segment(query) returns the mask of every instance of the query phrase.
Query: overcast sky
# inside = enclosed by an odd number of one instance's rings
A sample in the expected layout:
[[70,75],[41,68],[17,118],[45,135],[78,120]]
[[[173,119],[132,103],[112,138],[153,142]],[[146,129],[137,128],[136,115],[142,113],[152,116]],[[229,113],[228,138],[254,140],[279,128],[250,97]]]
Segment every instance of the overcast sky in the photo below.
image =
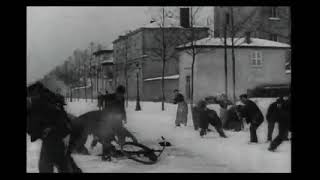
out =
[[112,41],[116,39],[120,33],[126,30],[141,26],[149,21],[149,18],[146,12],[147,7],[27,7],[27,50],[28,54],[27,61],[27,82],[33,81],[43,77],[47,73],[57,65],[61,64],[68,56],[72,55],[73,50],[77,48],[83,49],[87,47],[91,41],[101,43],[104,45],[112,44]]
[[126,30],[133,30],[149,22],[151,18],[150,17],[153,12],[152,8],[148,7],[27,7],[27,81],[28,83],[36,80],[42,77],[56,66],[63,63],[68,56],[72,55],[73,50],[77,48],[83,49],[89,46],[90,41],[101,43],[103,45],[111,45],[113,40],[115,39]]

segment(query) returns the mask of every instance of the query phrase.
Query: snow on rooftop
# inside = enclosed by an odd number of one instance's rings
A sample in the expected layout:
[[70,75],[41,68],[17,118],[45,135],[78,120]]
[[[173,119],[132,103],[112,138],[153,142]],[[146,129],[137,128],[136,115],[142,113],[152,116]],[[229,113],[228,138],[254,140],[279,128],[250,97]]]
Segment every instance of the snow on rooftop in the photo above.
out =
[[[235,38],[234,40],[234,44],[235,46],[250,47],[252,46],[257,47],[277,47],[290,48],[290,45],[285,43],[282,43],[274,41],[264,39],[256,38],[249,38],[251,39],[251,43],[250,44],[246,43],[246,39],[244,38]],[[208,38],[204,38],[197,41],[194,43],[198,46],[224,46],[224,39],[222,38],[216,38],[206,37]],[[188,43],[178,46],[178,48],[187,47],[188,47],[192,44],[191,43]],[[227,45],[230,46],[231,46],[232,43],[231,38],[227,38]]]
[[112,57],[108,59],[101,62],[101,64],[111,63],[115,63],[114,62]]
[[[176,75],[166,76],[165,75],[164,79],[179,79],[179,74]],[[161,80],[162,79],[161,75],[160,77],[151,78],[145,79],[143,80],[146,81]]]
[[84,88],[88,88],[92,86],[89,84],[90,85],[78,87],[72,88],[72,90],[83,89]]

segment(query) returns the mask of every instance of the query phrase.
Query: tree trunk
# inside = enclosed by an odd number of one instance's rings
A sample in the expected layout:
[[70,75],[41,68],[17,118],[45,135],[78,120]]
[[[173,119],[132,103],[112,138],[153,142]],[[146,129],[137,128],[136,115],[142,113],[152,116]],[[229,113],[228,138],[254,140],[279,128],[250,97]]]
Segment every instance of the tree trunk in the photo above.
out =
[[234,44],[234,21],[233,12],[233,8],[231,8],[231,35],[232,51],[232,56],[233,72],[232,70],[233,76],[233,100],[235,104],[236,98],[236,81],[235,77],[236,79],[235,72],[235,59]]
[[128,107],[128,94],[129,96],[128,92],[129,88],[128,90],[128,57],[127,59],[128,55],[128,51],[127,53],[128,49],[128,41],[126,38],[126,51],[125,66],[125,82],[126,86],[125,84],[126,88],[126,107]]
[[128,77],[126,74],[126,90],[127,88],[126,93],[126,107],[128,107]]
[[72,86],[70,89],[70,102],[72,102],[72,97],[73,99],[72,94]]
[[227,25],[225,22],[224,29],[224,63],[225,79],[225,94],[228,98],[228,76],[227,61]]
[[164,110],[164,103],[165,99],[164,86],[165,82],[164,84],[165,67],[166,56],[165,52],[166,50],[165,43],[165,39],[164,35],[165,37],[164,31],[165,23],[165,19],[164,8],[163,6],[162,13],[162,18],[163,16],[162,25],[162,29],[161,27],[162,35],[162,80],[161,84],[162,88],[161,86],[162,92],[162,104],[161,108],[163,112]]
[[[85,84],[84,82],[85,90],[85,102],[87,102],[87,87],[86,89],[87,85],[87,78],[86,71],[85,74]],[[85,71],[85,67],[84,70]]]
[[164,76],[165,70],[164,72],[165,68],[165,60],[163,60],[162,67],[163,65],[162,70],[162,82],[161,80],[162,86],[161,84],[162,88],[162,111],[164,111],[164,103],[165,99],[164,86],[165,86],[164,83]]
[[91,102],[93,102],[93,84],[92,75],[90,75],[90,81],[91,85],[90,83],[91,89]]
[[192,56],[192,60],[191,73],[191,100],[190,98],[191,102],[191,105],[193,105],[194,93],[194,69],[195,59],[195,55],[193,52]]

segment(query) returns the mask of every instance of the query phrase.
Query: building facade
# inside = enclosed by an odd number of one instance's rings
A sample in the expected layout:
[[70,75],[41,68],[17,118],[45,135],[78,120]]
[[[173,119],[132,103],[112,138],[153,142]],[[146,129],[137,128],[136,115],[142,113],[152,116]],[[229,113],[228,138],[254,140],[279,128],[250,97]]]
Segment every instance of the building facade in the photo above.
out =
[[290,44],[291,28],[290,7],[284,6],[271,7],[267,6],[246,6],[236,7],[216,6],[214,12],[214,25],[215,37],[222,37],[224,34],[224,25],[227,24],[228,34],[230,38],[231,24],[231,7],[233,11],[233,18],[234,30],[236,33],[236,37],[244,36],[245,33],[249,31],[252,35],[252,37],[257,38],[266,39],[279,42]]
[[[241,38],[236,42],[238,43],[235,49],[235,93],[237,98],[248,90],[260,85],[269,84],[289,84],[291,81],[291,74],[286,72],[286,66],[287,50],[290,49],[290,45],[282,43],[256,38],[251,38],[251,43],[246,43],[245,38]],[[224,49],[223,42],[220,38],[207,38],[199,41],[197,48],[203,50],[196,57],[194,72],[194,103],[208,96],[214,96],[218,94],[226,92],[225,85],[227,79],[227,81],[227,94],[229,99],[233,100],[233,86],[232,63],[231,58],[229,58],[227,65],[227,77],[226,79],[225,72]],[[188,98],[190,93],[191,85],[191,67],[192,57],[185,52],[188,47],[179,47],[180,51],[179,56],[179,67],[180,71],[179,86],[180,91]],[[229,57],[231,57],[231,41],[229,37],[228,42],[227,53]]]
[[[172,97],[172,91],[178,88],[178,79],[172,79],[167,77],[179,74],[178,58],[177,53],[176,46],[187,42],[186,36],[190,33],[191,28],[185,28],[179,25],[179,22],[175,21],[172,19],[168,19],[164,27],[162,27],[156,22],[152,22],[134,31],[130,32],[123,36],[121,36],[113,42],[115,70],[115,80],[116,84],[127,85],[129,99],[135,99],[137,95],[137,88],[139,86],[140,96],[141,100],[148,101],[158,100],[160,95],[162,98],[161,87],[161,83],[162,69],[162,47],[164,41],[166,48],[165,53],[166,61],[164,73],[165,75],[165,94],[166,100],[170,100]],[[198,27],[193,29],[196,35],[194,39],[200,39],[208,36],[208,28],[204,27]],[[139,80],[139,85],[137,83],[137,77]],[[153,80],[147,80],[151,78],[156,78]],[[164,34],[164,38],[162,38],[162,33]],[[127,76],[127,83],[126,84],[126,78]]]
[[115,88],[114,89],[113,75],[114,77],[113,60],[113,51],[110,47],[109,49],[99,50],[94,52],[93,55],[94,57],[91,65],[92,65],[93,76],[92,81],[94,96],[95,98],[97,96],[98,92],[105,93],[106,89],[109,92],[113,92]]

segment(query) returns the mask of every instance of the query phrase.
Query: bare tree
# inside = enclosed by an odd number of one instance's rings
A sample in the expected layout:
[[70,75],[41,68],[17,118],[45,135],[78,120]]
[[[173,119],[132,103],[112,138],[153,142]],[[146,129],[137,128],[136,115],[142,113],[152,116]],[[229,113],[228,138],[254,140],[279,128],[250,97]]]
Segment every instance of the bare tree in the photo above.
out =
[[[123,37],[125,38],[124,43],[124,68],[125,84],[127,90],[126,93],[126,107],[128,107],[128,103],[129,93],[128,88],[129,90],[128,84],[129,86],[128,80],[129,76],[128,78],[128,67],[129,65],[128,60],[129,52],[128,54],[129,48],[129,44],[130,46],[128,36]],[[130,33],[130,31],[126,31],[126,34]]]
[[94,43],[92,42],[90,42],[90,58],[89,67],[90,67],[89,71],[90,77],[91,93],[91,99],[93,103],[93,82],[92,78],[93,74],[92,67],[93,53]]
[[[235,91],[236,87],[235,72],[235,60],[236,62],[235,55],[235,47],[239,46],[244,43],[246,43],[244,41],[240,42],[246,34],[246,32],[254,32],[262,28],[264,24],[264,22],[255,17],[258,15],[259,7],[255,8],[251,11],[245,16],[241,18],[242,19],[236,22],[235,23],[234,10],[235,12],[235,7],[228,7],[224,14],[225,18],[222,25],[221,24],[221,28],[216,28],[216,30],[220,32],[222,29],[223,33],[223,36],[219,36],[220,40],[224,43],[224,48],[225,56],[224,54],[225,66],[225,92],[227,96],[228,94],[228,89],[227,56],[227,46],[231,46],[232,71],[233,97],[234,103],[236,99]],[[230,39],[230,41],[227,40]]]
[[165,110],[164,106],[165,98],[165,73],[167,64],[169,60],[177,60],[178,58],[176,53],[173,49],[179,44],[181,40],[177,36],[178,32],[177,34],[178,29],[176,30],[170,29],[172,30],[168,30],[167,25],[169,25],[170,24],[166,22],[169,18],[174,19],[172,16],[172,12],[169,8],[167,11],[165,7],[161,7],[158,12],[160,12],[151,19],[156,23],[159,28],[160,32],[155,35],[155,41],[156,39],[155,47],[151,48],[150,51],[150,58],[154,61],[159,61],[160,58],[160,60],[162,65],[161,80],[161,108],[163,112]]

